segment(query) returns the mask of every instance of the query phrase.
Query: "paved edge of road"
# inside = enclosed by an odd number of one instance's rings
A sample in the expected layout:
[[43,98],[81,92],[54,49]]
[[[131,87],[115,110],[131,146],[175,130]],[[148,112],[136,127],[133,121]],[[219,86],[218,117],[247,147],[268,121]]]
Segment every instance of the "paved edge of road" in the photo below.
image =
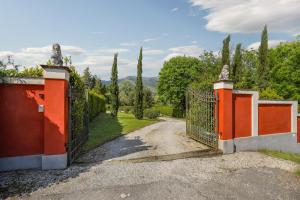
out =
[[223,153],[222,151],[210,149],[203,149],[205,150],[201,150],[186,152],[176,154],[160,155],[150,156],[135,158],[119,160],[113,160],[107,161],[110,163],[137,163],[146,162],[165,161],[170,161],[180,159],[191,158],[210,157],[222,155]]

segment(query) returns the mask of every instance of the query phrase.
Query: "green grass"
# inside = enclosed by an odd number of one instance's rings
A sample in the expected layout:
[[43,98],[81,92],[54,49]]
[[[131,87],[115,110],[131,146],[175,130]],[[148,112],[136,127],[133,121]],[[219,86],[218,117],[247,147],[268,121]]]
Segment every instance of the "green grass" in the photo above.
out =
[[[267,150],[262,150],[261,152],[267,155],[278,158],[286,160],[292,161],[298,164],[300,164],[300,154],[292,153],[288,153],[279,151]],[[296,172],[297,175],[300,176],[300,167]]]
[[111,140],[122,135],[144,127],[152,124],[156,122],[158,122],[158,120],[147,119],[139,120],[135,119],[133,114],[125,113],[120,113],[122,112],[118,113],[118,117],[116,118],[111,117],[110,113],[102,113],[92,121],[89,125],[89,134],[90,132],[89,138],[84,147],[85,152],[86,151],[90,150]]

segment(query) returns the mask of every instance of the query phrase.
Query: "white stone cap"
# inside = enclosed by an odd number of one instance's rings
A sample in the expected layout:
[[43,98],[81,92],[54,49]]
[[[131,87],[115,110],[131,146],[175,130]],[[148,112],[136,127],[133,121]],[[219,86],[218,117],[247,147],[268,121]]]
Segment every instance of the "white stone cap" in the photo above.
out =
[[215,82],[214,85],[214,90],[221,89],[233,89],[233,87],[234,83],[231,81],[217,81],[219,82]]
[[26,78],[10,77],[3,77],[1,78],[0,79],[0,83],[5,84],[11,84],[28,85],[44,85],[44,79],[42,78]]
[[41,65],[41,66],[44,70],[44,74],[43,75],[45,79],[60,79],[69,81],[70,75],[70,71],[68,67],[52,66],[45,65]]

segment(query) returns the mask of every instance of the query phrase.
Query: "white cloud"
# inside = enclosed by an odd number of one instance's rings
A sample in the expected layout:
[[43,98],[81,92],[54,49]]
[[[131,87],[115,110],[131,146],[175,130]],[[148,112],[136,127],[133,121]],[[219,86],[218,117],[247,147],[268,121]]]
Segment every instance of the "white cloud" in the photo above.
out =
[[[50,45],[42,47],[33,47],[21,49],[22,52],[32,54],[44,54],[51,53],[52,49],[52,46]],[[79,55],[85,53],[85,49],[84,51],[82,48],[74,46],[61,45],[61,51],[66,54],[77,55]]]
[[194,40],[195,41],[190,42],[193,44],[197,44],[198,42]]
[[165,57],[165,60],[168,60],[174,57],[179,56],[184,56],[199,57],[203,51],[204,50],[196,45],[190,45],[188,46],[182,46],[171,48],[169,49],[170,53],[170,54]]
[[179,8],[174,8],[170,11],[175,12],[179,10]]
[[142,41],[144,42],[150,42],[155,41],[160,39],[158,38],[147,38]]
[[144,50],[143,53],[143,55],[151,56],[152,55],[159,55],[164,54],[164,51],[162,50]]
[[137,46],[137,44],[132,42],[123,42],[125,43],[120,43],[120,46],[131,47]]
[[[46,46],[40,47],[34,47],[24,48],[18,51],[0,51],[0,59],[5,60],[8,55],[11,55],[15,61],[15,64],[20,64],[23,66],[32,66],[45,63],[47,62],[51,55],[52,48],[51,44]],[[63,56],[66,55],[72,55],[79,56],[85,53],[85,50],[79,47],[73,46],[61,45],[62,52]]]
[[204,18],[207,20],[206,28],[211,31],[215,31],[233,33],[239,33],[258,32],[262,30],[263,26],[267,24],[269,29],[273,32],[285,32],[293,34],[300,32],[300,1],[298,0],[221,0],[188,0],[192,5],[208,11],[208,15]]
[[107,54],[120,53],[129,52],[129,49],[121,48],[115,48],[113,49],[99,49],[94,52],[97,54]]
[[[284,40],[269,40],[268,43],[269,48],[273,48],[280,44],[280,43],[285,42],[287,41]],[[256,42],[251,44],[246,48],[249,50],[258,50],[259,46],[260,46],[260,42]]]

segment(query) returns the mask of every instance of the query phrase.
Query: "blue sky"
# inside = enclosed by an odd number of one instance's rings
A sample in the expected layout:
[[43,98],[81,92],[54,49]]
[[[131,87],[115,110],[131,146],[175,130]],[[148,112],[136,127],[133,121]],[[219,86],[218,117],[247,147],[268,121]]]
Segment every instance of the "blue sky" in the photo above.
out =
[[119,77],[124,77],[130,75],[135,75],[139,47],[144,46],[144,76],[157,76],[163,62],[173,56],[180,55],[199,56],[203,50],[218,51],[221,47],[223,39],[229,32],[232,36],[232,50],[239,41],[245,49],[252,45],[255,49],[260,38],[260,32],[264,24],[268,24],[270,35],[270,45],[274,46],[281,41],[293,40],[300,31],[299,25],[300,21],[300,0],[264,0],[260,1],[254,0],[121,0],[30,0],[23,1],[17,0],[0,0],[1,9],[0,16],[0,59],[5,59],[7,55],[14,55],[15,63],[27,66],[45,63],[51,54],[51,45],[56,42],[61,43],[64,56],[71,56],[80,73],[86,66],[90,66],[91,71],[104,79],[109,79],[111,63],[115,52],[119,52]]

